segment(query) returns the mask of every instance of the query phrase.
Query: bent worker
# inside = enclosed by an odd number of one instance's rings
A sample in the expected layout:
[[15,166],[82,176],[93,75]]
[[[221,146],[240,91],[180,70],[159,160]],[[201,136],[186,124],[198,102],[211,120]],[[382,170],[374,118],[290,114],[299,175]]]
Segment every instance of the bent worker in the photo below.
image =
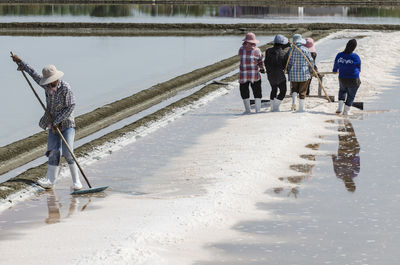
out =
[[350,110],[359,87],[361,83],[359,76],[360,71],[361,73],[361,59],[354,51],[357,45],[356,39],[352,39],[348,41],[348,42],[344,51],[337,54],[335,59],[333,68],[333,72],[339,72],[339,79],[338,108],[335,113],[341,114],[343,110],[343,115],[350,115]]
[[251,86],[255,100],[255,108],[256,112],[259,112],[261,108],[261,100],[262,96],[261,85],[261,77],[260,72],[265,74],[265,69],[263,63],[263,56],[261,50],[255,45],[260,42],[256,38],[255,34],[251,32],[248,32],[243,40],[243,43],[238,52],[240,58],[239,75],[240,93],[243,100],[244,105],[246,114],[251,112],[250,109],[250,101],[249,86]]
[[[309,80],[311,77],[311,73],[313,70],[314,62],[308,49],[302,45],[306,44],[306,40],[304,40],[300,34],[295,34],[293,37],[293,45],[291,55],[288,62],[288,78],[291,83],[292,105],[292,110],[295,111],[296,107],[297,95],[299,95],[299,107],[298,111],[302,113],[305,109],[305,99]],[[311,66],[308,64],[307,59],[311,64]]]
[[41,75],[16,55],[12,55],[12,60],[19,65],[19,69],[29,74],[45,91],[47,110],[50,114],[51,118],[45,113],[39,121],[39,126],[43,129],[48,131],[48,139],[46,156],[48,157],[48,166],[45,180],[39,180],[38,184],[44,188],[49,189],[53,189],[55,181],[59,174],[61,155],[65,157],[70,169],[73,181],[73,190],[79,190],[83,188],[79,178],[78,168],[72,156],[56,131],[56,127],[58,127],[72,151],[75,135],[75,123],[73,113],[75,106],[75,100],[70,85],[61,79],[64,73],[56,69],[55,65],[48,65],[43,68]]
[[[264,62],[268,78],[271,88],[270,98],[272,107],[270,111],[280,111],[279,107],[286,94],[287,89],[286,78],[284,70],[286,63],[285,57],[285,53],[284,49],[288,47],[288,39],[282,35],[279,34],[274,37],[274,46],[266,50]],[[278,89],[279,87],[279,95],[277,95]]]

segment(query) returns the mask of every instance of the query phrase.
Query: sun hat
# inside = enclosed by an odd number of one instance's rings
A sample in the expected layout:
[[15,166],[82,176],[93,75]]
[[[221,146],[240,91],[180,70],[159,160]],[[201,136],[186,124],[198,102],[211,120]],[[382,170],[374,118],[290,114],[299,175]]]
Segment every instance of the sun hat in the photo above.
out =
[[296,45],[301,44],[306,44],[306,40],[304,40],[300,34],[294,34],[293,37],[293,43],[296,43]]
[[279,44],[286,45],[288,43],[288,39],[284,36],[280,34],[276,35],[274,39],[274,43]]
[[40,85],[46,85],[51,83],[55,81],[60,79],[64,74],[62,71],[57,70],[55,66],[53,65],[46,65],[42,70],[42,74],[43,76],[40,81]]
[[245,37],[242,41],[251,43],[255,43],[255,44],[259,43],[259,40],[256,40],[256,35],[254,33],[250,32],[248,33],[247,33]]
[[304,46],[308,48],[310,52],[316,52],[316,50],[314,46],[314,40],[311,38],[306,38],[305,41],[306,39],[306,44]]

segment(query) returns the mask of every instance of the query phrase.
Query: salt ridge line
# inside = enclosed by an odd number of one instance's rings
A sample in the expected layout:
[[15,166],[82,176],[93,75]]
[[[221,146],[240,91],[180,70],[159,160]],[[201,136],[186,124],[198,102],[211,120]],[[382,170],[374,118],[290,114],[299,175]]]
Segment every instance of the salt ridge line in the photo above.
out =
[[[161,128],[166,126],[171,122],[181,117],[191,110],[198,108],[220,96],[225,94],[234,87],[231,84],[226,87],[224,87],[212,92],[190,105],[175,109],[168,114],[160,118],[160,119],[139,127],[135,131],[124,135],[102,145],[96,147],[84,157],[78,158],[78,162],[83,166],[92,164],[99,160],[99,158],[110,155],[110,151],[113,152],[119,150],[125,146],[136,141],[137,136],[143,137]],[[11,194],[4,199],[0,199],[0,212],[32,196],[43,189],[39,186],[33,185]],[[60,172],[59,178],[69,177],[69,171],[63,166]],[[4,189],[6,188],[0,185],[0,189]]]

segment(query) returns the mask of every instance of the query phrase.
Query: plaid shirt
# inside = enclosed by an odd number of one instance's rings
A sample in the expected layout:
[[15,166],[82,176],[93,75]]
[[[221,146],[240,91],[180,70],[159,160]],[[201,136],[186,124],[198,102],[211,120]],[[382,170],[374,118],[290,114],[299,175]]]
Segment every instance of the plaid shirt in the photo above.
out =
[[[43,129],[46,130],[49,124],[58,125],[61,131],[63,131],[68,128],[75,127],[75,123],[73,113],[75,106],[75,101],[70,85],[61,79],[58,83],[57,88],[53,94],[50,93],[50,85],[45,85],[41,86],[45,89],[46,101],[46,107],[55,122],[51,123],[46,113],[42,117],[39,122],[39,126]],[[20,65],[23,71],[27,72],[40,86],[41,75],[37,73],[34,69],[24,62],[21,62]]]
[[[310,72],[312,72],[313,66],[311,68],[308,63],[302,54],[294,47],[292,47],[293,51],[290,58],[288,66],[288,77],[289,81],[296,82],[302,82],[306,81],[311,78]],[[309,51],[306,47],[302,46],[298,46],[303,53],[305,55],[312,65],[314,65],[314,61]],[[287,54],[290,54],[290,50],[289,53]]]
[[253,82],[257,81],[261,79],[261,76],[259,72],[259,68],[263,69],[265,70],[263,62],[263,56],[261,50],[257,48],[253,50],[247,50],[242,46],[239,50],[240,63],[239,72],[239,83]]

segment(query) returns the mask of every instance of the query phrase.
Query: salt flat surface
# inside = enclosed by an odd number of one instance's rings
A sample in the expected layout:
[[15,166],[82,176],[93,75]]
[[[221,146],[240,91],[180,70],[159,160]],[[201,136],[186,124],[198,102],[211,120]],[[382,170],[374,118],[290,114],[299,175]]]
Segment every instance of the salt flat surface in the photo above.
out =
[[[304,146],[310,143],[321,143],[327,141],[317,136],[337,134],[324,121],[338,117],[332,114],[336,108],[336,104],[328,104],[322,99],[307,99],[308,113],[289,113],[290,102],[286,99],[279,113],[264,112],[250,115],[240,115],[243,109],[236,83],[227,88],[223,88],[191,109],[183,109],[151,127],[99,149],[82,162],[87,173],[96,185],[110,184],[112,188],[104,198],[80,198],[79,213],[75,210],[72,218],[59,218],[60,222],[50,225],[26,224],[30,218],[21,219],[25,224],[7,224],[13,210],[23,212],[25,208],[16,206],[2,214],[2,227],[0,245],[2,252],[0,262],[7,264],[36,264],[39,258],[43,264],[257,264],[265,264],[266,260],[237,255],[230,256],[228,252],[218,246],[218,242],[243,242],[249,253],[257,254],[260,250],[248,243],[257,236],[247,234],[238,225],[241,221],[250,219],[254,221],[275,220],[280,217],[267,208],[259,207],[258,202],[277,203],[284,200],[265,191],[281,185],[280,176],[294,175],[289,166],[293,164],[313,163],[298,157],[303,154],[314,152]],[[323,54],[323,45],[335,39],[363,35],[356,50],[363,62],[361,78],[363,83],[356,101],[374,100],[384,87],[396,81],[396,76],[392,71],[396,66],[400,50],[395,46],[391,49],[380,49],[387,39],[394,41],[400,40],[400,33],[363,32],[343,31],[318,42],[317,49]],[[50,197],[45,194],[32,201],[24,202],[36,206],[36,212],[47,211],[47,206],[55,206]],[[70,200],[65,191],[70,184],[69,177],[58,181],[56,192],[61,202]],[[286,234],[268,238],[270,244],[279,247],[297,234]],[[337,95],[337,78],[332,76],[326,78],[325,83],[328,94]],[[320,61],[320,71],[331,71],[331,62]],[[77,203],[71,200],[67,205],[75,207]],[[331,56],[335,57],[337,50],[330,50]],[[355,118],[362,112],[355,110]],[[295,208],[296,200],[289,203]],[[385,68],[379,62],[385,61]],[[89,201],[87,209],[82,208]],[[20,249],[26,250],[21,254]]]

